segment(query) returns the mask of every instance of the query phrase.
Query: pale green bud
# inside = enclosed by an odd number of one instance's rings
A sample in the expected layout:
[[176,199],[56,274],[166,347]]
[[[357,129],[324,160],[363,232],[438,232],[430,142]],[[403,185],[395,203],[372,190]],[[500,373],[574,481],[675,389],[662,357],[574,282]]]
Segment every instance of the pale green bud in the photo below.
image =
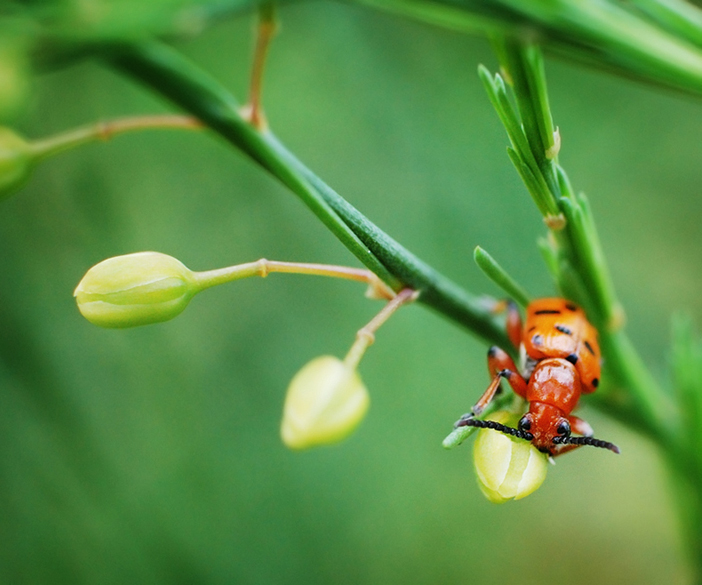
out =
[[141,252],[107,259],[92,267],[78,285],[74,293],[79,310],[91,323],[107,328],[125,328],[165,321],[173,318],[182,312],[199,289],[192,272],[179,261],[171,256],[154,252]]
[[32,170],[34,162],[34,157],[29,143],[20,136],[8,128],[0,126],[0,200],[10,195],[26,181]]
[[323,356],[315,359],[307,364],[294,376],[287,391],[281,427],[281,437],[286,446],[293,449],[300,449],[337,442],[347,437],[362,420],[369,406],[369,395],[357,372],[334,356]]
[[[475,469],[477,474],[479,486],[484,495],[493,503],[503,503],[513,499],[517,500],[526,497],[540,487],[546,476],[548,464],[548,456],[528,442],[491,429],[481,429],[476,438],[473,452]],[[488,419],[516,428],[520,416],[502,410],[491,415]]]

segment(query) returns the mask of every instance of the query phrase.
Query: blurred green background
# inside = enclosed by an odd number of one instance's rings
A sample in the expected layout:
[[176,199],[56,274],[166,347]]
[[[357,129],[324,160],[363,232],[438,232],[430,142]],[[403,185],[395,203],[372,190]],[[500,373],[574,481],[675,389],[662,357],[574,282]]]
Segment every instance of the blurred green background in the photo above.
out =
[[[417,584],[462,583],[676,584],[690,582],[665,469],[650,443],[585,406],[581,411],[601,437],[619,444],[622,456],[586,449],[559,460],[540,491],[520,502],[495,507],[480,495],[471,467],[471,445],[445,453],[440,441],[488,383],[484,346],[464,331],[421,306],[404,309],[383,328],[360,368],[373,400],[368,417],[352,438],[339,446],[293,454],[277,438],[286,383],[305,362],[320,354],[344,355],[356,332],[381,306],[364,299],[359,284],[287,275],[240,282],[200,294],[181,317],[166,324],[126,331],[101,330],[79,317],[71,292],[88,267],[109,256],[149,249],[171,254],[196,271],[264,258],[358,265],[297,199],[223,142],[205,133],[161,132],[129,135],[71,152],[41,165],[26,188],[1,206],[0,218],[0,580],[5,583],[200,583]],[[265,105],[273,129],[301,159],[369,217],[425,260],[476,293],[500,294],[472,264],[473,246],[481,244],[536,296],[554,293],[534,242],[545,228],[504,153],[507,140],[475,74],[478,63],[497,65],[486,41],[452,34],[345,5],[316,3],[282,8],[283,33],[274,42],[266,74]],[[575,186],[590,196],[618,290],[627,309],[629,333],[654,372],[665,384],[670,317],[684,309],[702,324],[702,199],[699,195],[702,102],[549,59],[547,66],[552,106],[563,140],[561,159]],[[170,110],[129,81],[91,61],[38,77],[18,128],[31,137],[39,137],[99,119]],[[244,99],[253,41],[253,19],[245,17],[224,22],[179,47]]]

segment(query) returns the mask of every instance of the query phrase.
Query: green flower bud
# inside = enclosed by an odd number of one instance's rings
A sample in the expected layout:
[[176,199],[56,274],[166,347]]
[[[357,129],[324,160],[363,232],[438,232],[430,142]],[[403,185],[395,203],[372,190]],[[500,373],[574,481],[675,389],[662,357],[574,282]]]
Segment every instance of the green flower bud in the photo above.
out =
[[26,181],[33,169],[34,157],[29,143],[7,127],[0,127],[0,200],[10,195]]
[[125,328],[165,321],[174,318],[184,310],[193,296],[200,290],[192,272],[175,258],[157,252],[141,252],[107,259],[92,267],[78,285],[74,293],[79,310],[91,323],[107,328]]
[[[503,503],[513,499],[518,500],[527,496],[539,488],[545,479],[548,465],[548,456],[537,449],[530,443],[522,439],[518,439],[497,431],[488,429],[481,429],[475,441],[473,455],[479,486],[484,495],[493,503]],[[490,416],[489,419],[516,428],[519,419],[518,415],[504,411],[498,411]]]
[[281,436],[285,445],[293,449],[300,449],[337,442],[347,437],[362,420],[369,406],[369,395],[357,372],[334,356],[323,356],[315,359],[307,364],[294,376],[287,391],[281,427]]

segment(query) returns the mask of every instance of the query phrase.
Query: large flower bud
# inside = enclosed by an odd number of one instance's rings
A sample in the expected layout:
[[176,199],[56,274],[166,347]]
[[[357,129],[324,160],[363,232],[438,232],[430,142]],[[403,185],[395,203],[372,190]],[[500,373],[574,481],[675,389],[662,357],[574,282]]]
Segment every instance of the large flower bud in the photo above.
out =
[[[545,479],[548,465],[547,456],[528,442],[491,429],[480,429],[475,441],[473,455],[479,486],[484,495],[493,503],[503,503],[512,499],[518,500],[525,497],[538,489]],[[489,419],[516,428],[519,419],[518,415],[503,410],[490,415]]]
[[323,356],[315,359],[307,364],[294,376],[287,391],[281,428],[281,436],[286,446],[295,449],[300,449],[337,442],[348,436],[357,426],[363,418],[369,406],[369,395],[357,372],[334,356]]
[[92,267],[79,283],[74,293],[80,313],[92,323],[107,328],[123,328],[149,324],[169,320],[181,313],[199,289],[192,272],[179,261],[171,256],[154,252],[141,252],[107,259]]

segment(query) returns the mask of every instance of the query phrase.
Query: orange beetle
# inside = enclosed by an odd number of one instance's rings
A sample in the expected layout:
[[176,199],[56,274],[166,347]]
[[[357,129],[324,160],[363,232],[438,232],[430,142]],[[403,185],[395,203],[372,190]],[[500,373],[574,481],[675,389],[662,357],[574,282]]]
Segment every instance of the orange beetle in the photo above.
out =
[[[600,380],[600,353],[596,330],[588,321],[583,310],[572,302],[559,298],[546,298],[534,301],[528,305],[526,321],[524,327],[515,303],[510,301],[507,306],[507,332],[511,341],[521,352],[523,367],[519,370],[511,357],[496,345],[488,350],[488,367],[493,379],[486,391],[470,412],[457,421],[456,426],[470,426],[493,429],[529,441],[541,451],[554,456],[584,445],[606,448],[619,454],[619,449],[611,443],[593,438],[593,430],[587,422],[571,414],[577,405],[580,395],[595,392]],[[517,429],[492,421],[476,419],[498,392],[502,378],[506,379],[516,394],[529,402],[529,411],[520,419]],[[572,431],[581,436],[571,436]]]

